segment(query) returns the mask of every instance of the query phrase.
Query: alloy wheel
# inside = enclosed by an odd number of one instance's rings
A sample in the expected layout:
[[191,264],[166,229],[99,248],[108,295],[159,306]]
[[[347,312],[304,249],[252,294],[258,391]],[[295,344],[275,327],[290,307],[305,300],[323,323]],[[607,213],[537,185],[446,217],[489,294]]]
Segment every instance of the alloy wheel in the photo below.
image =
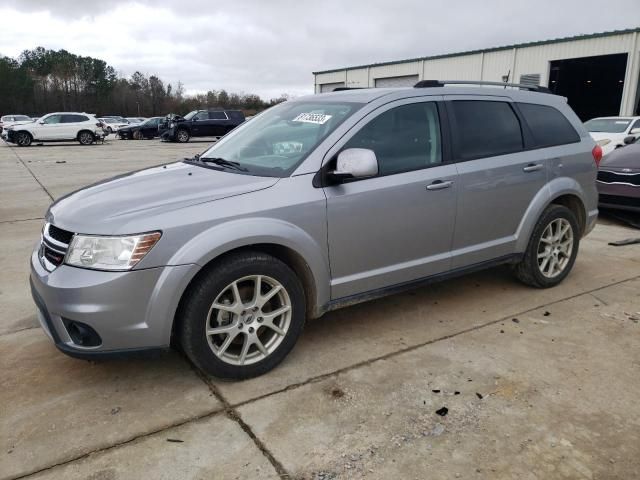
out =
[[554,278],[561,274],[565,269],[569,263],[573,249],[574,237],[574,233],[571,224],[564,218],[556,218],[549,223],[542,233],[538,246],[537,257],[538,267],[543,275],[548,278]]
[[283,285],[273,278],[265,275],[251,275],[239,279],[226,286],[213,302],[209,310],[206,320],[205,332],[209,346],[215,355],[226,363],[234,365],[248,365],[262,361],[277,349],[284,339],[291,323],[292,305],[290,297]]
[[80,135],[79,139],[80,143],[84,145],[88,145],[92,143],[93,141],[93,137],[91,133],[87,132],[81,132]]

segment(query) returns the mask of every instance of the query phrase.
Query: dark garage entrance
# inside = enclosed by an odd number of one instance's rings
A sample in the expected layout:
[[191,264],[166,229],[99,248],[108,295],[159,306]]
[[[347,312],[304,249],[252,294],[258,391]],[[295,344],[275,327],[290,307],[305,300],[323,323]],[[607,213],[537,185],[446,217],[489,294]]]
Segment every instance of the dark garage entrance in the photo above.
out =
[[568,103],[583,121],[600,116],[614,116],[619,115],[621,103],[627,59],[627,54],[623,53],[552,61],[550,67],[549,87],[552,92],[568,98]]

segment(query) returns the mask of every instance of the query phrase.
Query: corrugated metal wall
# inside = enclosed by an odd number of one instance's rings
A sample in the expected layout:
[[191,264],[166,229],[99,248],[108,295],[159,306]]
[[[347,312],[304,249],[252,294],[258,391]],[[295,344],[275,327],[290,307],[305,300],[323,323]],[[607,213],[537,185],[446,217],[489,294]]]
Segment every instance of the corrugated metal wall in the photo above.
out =
[[518,82],[522,74],[539,74],[541,85],[547,86],[549,77],[549,64],[554,60],[620,53],[629,53],[620,113],[627,116],[632,113],[636,96],[640,66],[640,44],[638,32],[620,34],[542,44],[435,59],[415,60],[385,65],[376,65],[315,74],[315,92],[321,92],[321,84],[343,82],[349,87],[374,87],[377,79],[413,75],[418,75],[419,79],[444,79],[501,81],[503,76],[510,73],[510,81]]

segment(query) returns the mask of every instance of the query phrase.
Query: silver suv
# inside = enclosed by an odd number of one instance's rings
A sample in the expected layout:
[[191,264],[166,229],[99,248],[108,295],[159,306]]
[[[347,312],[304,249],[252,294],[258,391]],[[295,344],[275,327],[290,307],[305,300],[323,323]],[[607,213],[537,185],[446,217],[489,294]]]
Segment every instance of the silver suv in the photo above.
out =
[[94,358],[179,346],[198,367],[214,376],[239,379],[260,375],[275,367],[291,351],[307,320],[334,309],[481,268],[509,263],[520,280],[534,287],[553,287],[568,275],[576,258],[580,238],[590,232],[597,219],[596,165],[602,153],[562,97],[521,88],[452,86],[429,80],[409,89],[361,89],[309,96],[275,106],[242,125],[196,158],[130,173],[85,188],[58,200],[48,210],[41,241],[31,257],[31,285],[42,326],[60,350],[75,357]]

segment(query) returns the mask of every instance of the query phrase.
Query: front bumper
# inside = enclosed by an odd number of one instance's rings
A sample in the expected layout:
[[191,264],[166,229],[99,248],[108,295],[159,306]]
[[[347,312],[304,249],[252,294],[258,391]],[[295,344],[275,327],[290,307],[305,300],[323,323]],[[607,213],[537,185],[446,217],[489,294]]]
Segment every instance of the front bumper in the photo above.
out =
[[[169,348],[173,320],[180,296],[192,276],[193,265],[161,267],[123,272],[108,272],[83,269],[62,265],[49,273],[41,264],[36,251],[32,254],[30,280],[33,299],[38,309],[38,317],[44,331],[62,352],[78,358],[94,358],[120,356]],[[68,329],[69,322],[79,322],[92,328],[99,335],[100,343],[96,346],[83,346],[74,341]]]
[[598,181],[597,186],[599,197],[599,207],[616,209],[640,212],[640,186],[636,185],[620,183],[605,183]]

